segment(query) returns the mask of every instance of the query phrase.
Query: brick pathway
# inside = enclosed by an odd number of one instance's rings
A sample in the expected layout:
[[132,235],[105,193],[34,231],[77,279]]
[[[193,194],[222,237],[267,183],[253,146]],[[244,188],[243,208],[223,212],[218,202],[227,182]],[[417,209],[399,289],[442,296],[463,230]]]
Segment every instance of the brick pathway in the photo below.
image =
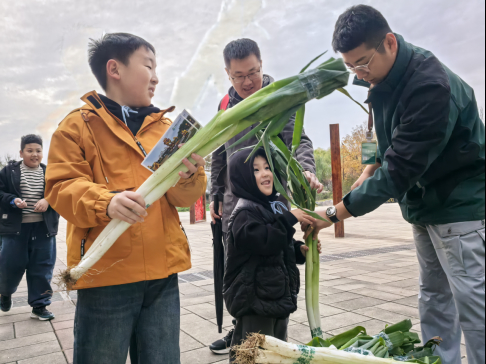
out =
[[[321,268],[321,304],[322,326],[327,335],[333,335],[358,325],[365,326],[371,334],[379,332],[389,323],[394,323],[406,318],[411,318],[415,325],[413,330],[420,332],[417,305],[418,270],[412,236],[411,227],[403,221],[397,205],[385,205],[373,213],[359,219],[346,221],[347,239],[334,239],[331,229],[321,233],[324,250]],[[56,301],[50,307],[57,317],[51,322],[40,322],[29,318],[30,309],[26,302],[26,284],[24,280],[14,297],[15,307],[8,313],[0,313],[0,364],[63,364],[72,362],[73,336],[72,332],[76,295],[55,294]],[[193,269],[180,275],[181,307],[181,340],[182,364],[228,363],[227,357],[213,355],[206,346],[223,336],[217,332],[213,295],[212,264],[212,238],[209,224],[189,225],[187,214],[181,214],[182,221],[188,233],[191,244]],[[290,318],[289,337],[291,342],[306,343],[310,340],[302,289],[299,308]],[[58,258],[56,270],[66,267],[65,222],[58,237]],[[231,318],[225,314],[225,331],[231,327]]]

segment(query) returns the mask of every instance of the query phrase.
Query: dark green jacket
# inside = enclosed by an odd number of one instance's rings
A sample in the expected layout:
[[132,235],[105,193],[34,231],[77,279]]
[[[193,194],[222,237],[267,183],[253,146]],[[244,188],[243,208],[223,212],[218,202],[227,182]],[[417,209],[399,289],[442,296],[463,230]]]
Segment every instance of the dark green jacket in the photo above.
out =
[[[375,129],[378,142],[378,156],[382,166],[359,188],[345,196],[344,203],[350,213],[357,217],[374,210],[391,198],[398,199],[405,219],[412,224],[444,224],[485,219],[485,127],[480,117],[473,89],[444,65],[430,52],[406,42],[397,34],[399,49],[395,64],[386,79],[371,90],[368,102],[372,103],[375,121]],[[354,83],[369,87],[367,83],[356,79]]]

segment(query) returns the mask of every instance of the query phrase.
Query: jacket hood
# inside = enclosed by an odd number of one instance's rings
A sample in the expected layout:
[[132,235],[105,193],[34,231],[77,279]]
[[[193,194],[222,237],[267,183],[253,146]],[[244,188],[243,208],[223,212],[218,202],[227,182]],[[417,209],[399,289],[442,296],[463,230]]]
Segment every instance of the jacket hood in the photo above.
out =
[[[146,116],[153,114],[158,114],[161,110],[153,105],[146,107],[136,108],[132,109],[138,113],[135,114],[130,114],[129,117],[137,122],[142,123],[145,119]],[[122,105],[120,105],[116,102],[101,94],[98,94],[101,100],[108,110],[120,120],[124,120],[122,109]]]
[[252,201],[258,203],[271,210],[270,203],[276,201],[277,197],[277,192],[274,186],[272,196],[267,196],[260,191],[254,174],[253,165],[255,158],[260,156],[267,160],[267,157],[263,148],[259,148],[257,152],[246,162],[253,149],[248,149],[242,150],[236,153],[231,157],[230,170],[230,180],[232,193],[238,198]]

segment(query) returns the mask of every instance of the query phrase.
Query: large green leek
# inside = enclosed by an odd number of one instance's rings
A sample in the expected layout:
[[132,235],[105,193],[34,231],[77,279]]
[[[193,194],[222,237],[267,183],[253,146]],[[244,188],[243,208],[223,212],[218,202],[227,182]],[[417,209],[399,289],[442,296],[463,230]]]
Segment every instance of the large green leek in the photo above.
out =
[[[137,190],[146,200],[147,208],[154,202],[162,197],[179,180],[178,171],[188,171],[182,163],[183,159],[196,153],[202,156],[206,156],[251,125],[258,124],[255,130],[264,130],[274,132],[281,130],[288,119],[289,112],[294,112],[310,100],[316,98],[321,98],[346,85],[349,75],[342,61],[331,59],[314,70],[276,82],[262,89],[227,111],[218,113],[215,117],[166,162]],[[131,226],[119,220],[112,220],[94,242],[78,265],[62,273],[62,278],[68,289],[73,288],[77,281],[89,270],[93,267],[124,232]]]

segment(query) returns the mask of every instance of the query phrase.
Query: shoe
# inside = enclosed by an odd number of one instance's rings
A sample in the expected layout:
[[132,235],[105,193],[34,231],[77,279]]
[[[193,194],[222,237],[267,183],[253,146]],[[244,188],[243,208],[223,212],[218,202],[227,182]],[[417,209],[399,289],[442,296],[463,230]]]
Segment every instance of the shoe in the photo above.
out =
[[210,345],[209,349],[215,354],[220,355],[226,355],[230,353],[231,344],[234,332],[234,329],[228,332],[228,333],[224,338],[217,341]]
[[51,320],[55,318],[55,315],[46,309],[46,306],[42,306],[44,307],[34,308],[33,309],[31,314],[31,318],[36,319],[38,319],[42,321],[47,321]]
[[11,309],[13,305],[13,303],[11,297],[12,296],[3,296],[3,294],[0,298],[0,307],[1,311],[5,312],[9,312]]

